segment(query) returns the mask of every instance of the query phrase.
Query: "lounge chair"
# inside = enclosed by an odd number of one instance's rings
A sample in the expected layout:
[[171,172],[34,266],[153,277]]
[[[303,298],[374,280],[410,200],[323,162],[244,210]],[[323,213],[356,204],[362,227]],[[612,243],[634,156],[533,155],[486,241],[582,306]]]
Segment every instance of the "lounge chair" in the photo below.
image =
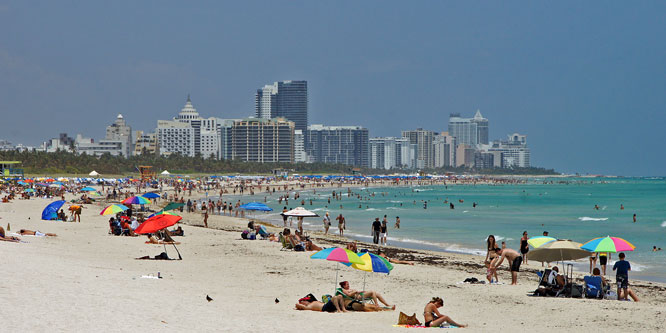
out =
[[[342,295],[344,301],[350,300],[351,301],[355,301],[353,300],[363,303],[370,302],[373,300],[369,298],[363,298],[362,296],[361,300],[350,297],[343,292],[342,288],[336,288],[336,291],[335,296],[340,295]],[[363,296],[363,293],[360,294]]]
[[599,298],[599,299],[603,298],[605,293],[603,289],[603,285],[601,276],[584,276],[585,286],[585,294],[586,298]]
[[279,234],[279,239],[282,245],[281,251],[284,250],[289,250],[293,249],[293,247],[287,240],[282,233],[281,231]]

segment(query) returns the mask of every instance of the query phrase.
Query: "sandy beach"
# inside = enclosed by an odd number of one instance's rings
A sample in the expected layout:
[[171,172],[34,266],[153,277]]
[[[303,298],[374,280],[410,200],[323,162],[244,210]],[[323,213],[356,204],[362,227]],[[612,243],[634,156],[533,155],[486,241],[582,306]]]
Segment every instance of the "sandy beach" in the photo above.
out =
[[[414,314],[423,322],[423,308],[433,295],[442,297],[445,304],[439,311],[468,326],[465,330],[482,332],[503,330],[522,331],[600,330],[612,332],[637,331],[660,331],[666,324],[666,286],[657,283],[632,281],[632,287],[641,299],[639,303],[605,300],[528,297],[537,286],[536,274],[527,271],[540,268],[540,264],[527,266],[519,276],[519,285],[473,285],[459,283],[469,276],[484,280],[483,258],[477,256],[387,248],[395,258],[418,260],[416,266],[397,265],[390,275],[367,273],[366,289],[381,292],[389,303],[398,305],[396,311],[369,313],[322,313],[293,310],[298,299],[309,293],[319,296],[333,293],[337,266],[339,281],[350,280],[353,289],[362,289],[364,273],[332,262],[310,259],[308,252],[280,251],[281,244],[264,240],[247,241],[240,238],[240,231],[246,227],[248,220],[214,215],[209,218],[209,228],[203,228],[201,214],[183,214],[185,237],[176,238],[183,260],[167,261],[134,260],[138,257],[157,255],[164,250],[162,245],[145,244],[146,237],[121,237],[108,235],[108,217],[98,215],[102,205],[85,205],[81,223],[40,220],[41,210],[52,200],[30,199],[0,204],[0,226],[11,224],[10,236],[21,228],[56,233],[57,237],[21,236],[22,243],[0,242],[4,263],[0,293],[3,331],[223,331],[244,332],[305,330],[319,332],[350,331],[403,331],[412,329],[396,327],[399,312]],[[314,233],[312,237],[317,245],[328,246],[344,243],[344,239]],[[500,273],[500,281],[510,281],[509,273],[504,265]],[[171,258],[178,257],[172,246],[166,248]],[[162,279],[150,278],[160,272]]]

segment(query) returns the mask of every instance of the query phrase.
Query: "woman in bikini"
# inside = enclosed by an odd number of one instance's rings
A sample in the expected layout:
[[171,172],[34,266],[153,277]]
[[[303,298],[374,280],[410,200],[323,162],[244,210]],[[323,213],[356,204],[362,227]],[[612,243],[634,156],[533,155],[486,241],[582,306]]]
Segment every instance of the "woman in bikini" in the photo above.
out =
[[494,276],[494,281],[498,283],[498,278],[496,270],[493,270],[489,267],[493,267],[494,261],[499,257],[495,250],[498,246],[496,245],[496,241],[494,235],[489,235],[487,239],[487,252],[486,257],[484,262],[487,268],[487,277],[490,282]]
[[437,327],[441,326],[444,322],[463,328],[468,325],[458,323],[451,319],[449,316],[443,315],[437,309],[443,306],[443,300],[439,297],[433,297],[431,301],[425,306],[424,313],[424,318],[425,322],[424,326],[429,327]]

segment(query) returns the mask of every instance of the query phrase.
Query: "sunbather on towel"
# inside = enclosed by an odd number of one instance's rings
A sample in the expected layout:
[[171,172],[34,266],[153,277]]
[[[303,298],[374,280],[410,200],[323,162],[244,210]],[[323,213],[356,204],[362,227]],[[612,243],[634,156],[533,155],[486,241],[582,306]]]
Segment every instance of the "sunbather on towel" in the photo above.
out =
[[43,233],[39,231],[34,231],[25,229],[21,229],[19,232],[19,234],[24,235],[32,235],[40,237],[44,237],[47,236],[56,237],[57,235],[53,233]]
[[438,309],[443,306],[443,300],[439,297],[433,297],[431,301],[427,304],[424,310],[424,318],[425,322],[424,326],[429,327],[439,327],[444,323],[448,323],[460,327],[466,327],[467,325],[458,323],[453,320],[448,316],[441,314]]
[[6,236],[5,231],[3,227],[0,227],[0,241],[18,242],[21,240],[17,237],[11,236]]
[[344,298],[340,295],[333,297],[326,303],[314,300],[308,297],[301,298],[295,306],[295,310],[309,310],[313,311],[334,313],[335,312],[347,312],[344,306],[343,299]]
[[401,264],[414,265],[414,262],[411,261],[401,260],[390,258],[380,249],[377,254],[377,255],[382,257],[386,259],[391,263],[397,264]]
[[349,297],[358,300],[360,300],[364,298],[368,299],[372,299],[374,303],[378,305],[381,301],[385,306],[390,308],[395,309],[395,305],[391,305],[386,302],[382,295],[377,292],[373,291],[358,291],[350,289],[350,285],[348,281],[342,281],[340,285],[344,294]]

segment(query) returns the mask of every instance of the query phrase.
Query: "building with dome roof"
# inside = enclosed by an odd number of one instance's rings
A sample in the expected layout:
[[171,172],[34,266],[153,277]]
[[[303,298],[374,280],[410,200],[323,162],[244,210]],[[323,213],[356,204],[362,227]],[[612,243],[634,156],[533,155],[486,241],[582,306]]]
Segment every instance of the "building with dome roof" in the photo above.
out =
[[215,117],[205,118],[201,117],[192,103],[190,96],[188,95],[187,101],[177,116],[170,120],[158,120],[156,133],[157,139],[157,144],[160,154],[167,155],[174,153],[192,157],[199,155],[205,158],[224,158],[223,129],[224,120]]
[[127,124],[122,114],[118,114],[118,115],[114,123],[108,126],[107,125],[105,140],[108,141],[121,141],[121,155],[127,158],[131,156],[133,152],[133,148],[132,131],[131,127]]

